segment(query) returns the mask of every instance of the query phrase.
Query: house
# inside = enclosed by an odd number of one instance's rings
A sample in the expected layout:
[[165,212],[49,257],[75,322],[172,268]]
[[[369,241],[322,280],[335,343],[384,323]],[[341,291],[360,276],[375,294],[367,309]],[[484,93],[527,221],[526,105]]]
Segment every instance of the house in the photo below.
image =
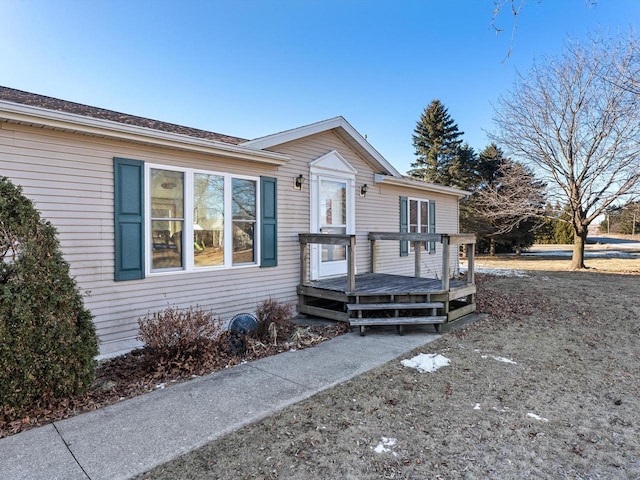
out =
[[[256,304],[270,297],[295,304],[307,294],[299,289],[306,283],[348,274],[373,272],[411,276],[419,269],[420,276],[443,279],[458,271],[458,245],[432,241],[415,243],[417,233],[458,233],[458,202],[467,192],[405,178],[384,158],[342,116],[252,140],[214,133],[0,87],[0,174],[19,184],[41,213],[57,228],[61,247],[81,290],[86,293],[85,304],[94,316],[102,356],[112,356],[137,347],[137,318],[170,305],[203,307],[228,320],[237,313],[255,311]],[[372,265],[369,232],[414,232],[414,237],[403,237],[403,241],[377,241]],[[304,302],[301,311],[313,312],[313,301]],[[470,299],[476,288],[460,292]],[[308,257],[301,262],[301,249]]]

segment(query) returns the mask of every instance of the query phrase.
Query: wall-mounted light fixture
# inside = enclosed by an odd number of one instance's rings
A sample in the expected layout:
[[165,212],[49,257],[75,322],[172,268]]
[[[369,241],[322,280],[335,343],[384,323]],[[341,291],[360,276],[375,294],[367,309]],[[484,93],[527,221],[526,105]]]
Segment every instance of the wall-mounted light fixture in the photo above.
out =
[[305,179],[302,174],[301,174],[294,178],[294,189],[298,190],[302,190],[302,187],[304,183]]
[[365,184],[360,188],[360,196],[365,197],[368,190],[368,186],[369,185]]

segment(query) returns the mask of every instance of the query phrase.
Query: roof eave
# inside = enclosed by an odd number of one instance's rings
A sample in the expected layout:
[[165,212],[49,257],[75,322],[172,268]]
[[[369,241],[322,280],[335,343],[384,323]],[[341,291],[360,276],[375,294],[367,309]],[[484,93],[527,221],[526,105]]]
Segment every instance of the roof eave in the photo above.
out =
[[274,165],[283,165],[290,160],[290,156],[278,153],[263,151],[211,140],[198,138],[176,133],[166,132],[145,127],[119,123],[110,120],[106,120],[0,100],[0,121],[36,126],[49,129],[67,131],[87,135],[186,151],[195,152]]
[[404,178],[400,178],[383,175],[375,175],[374,182],[408,188],[455,196],[459,198],[463,198],[469,196],[472,192],[442,185]]

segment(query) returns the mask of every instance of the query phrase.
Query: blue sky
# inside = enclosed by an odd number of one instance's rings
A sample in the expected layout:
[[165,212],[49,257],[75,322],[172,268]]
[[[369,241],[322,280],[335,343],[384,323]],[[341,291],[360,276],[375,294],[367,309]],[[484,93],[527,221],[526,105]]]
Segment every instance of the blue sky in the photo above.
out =
[[509,59],[504,59],[510,47],[513,19],[507,6],[499,15],[495,23],[505,30],[497,36],[491,26],[493,0],[356,1],[352,0],[200,0],[1,0],[0,27],[0,85],[124,112],[246,138],[253,138],[342,115],[403,173],[415,158],[411,137],[420,113],[434,98],[442,101],[464,135],[463,139],[478,151],[487,145],[486,131],[492,130],[493,103],[512,88],[516,71],[526,73],[534,59],[559,53],[567,38],[582,39],[591,31],[626,32],[640,20],[640,0],[598,0],[594,7],[589,0],[528,0],[520,13]]

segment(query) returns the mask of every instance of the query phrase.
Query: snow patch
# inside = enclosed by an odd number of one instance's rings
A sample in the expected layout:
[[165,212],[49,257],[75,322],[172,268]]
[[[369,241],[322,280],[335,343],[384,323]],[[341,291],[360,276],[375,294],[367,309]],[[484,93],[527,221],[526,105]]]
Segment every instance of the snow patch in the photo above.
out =
[[371,447],[375,452],[380,454],[385,453],[390,453],[394,456],[397,456],[397,453],[393,451],[391,447],[393,447],[397,444],[397,440],[394,438],[382,437],[381,440],[375,448]]
[[527,416],[532,418],[543,422],[547,422],[550,421],[546,418],[540,416],[531,412],[527,413]]
[[517,365],[517,362],[507,358],[498,356],[488,355],[484,354],[486,355],[481,355],[481,358],[485,359],[487,358],[491,358],[497,361]]
[[424,354],[422,353],[410,359],[401,360],[401,364],[409,368],[415,368],[421,373],[431,373],[442,367],[450,365],[450,359],[439,354]]
[[481,408],[480,403],[476,403],[473,409],[476,410],[481,410]]
[[[474,271],[476,273],[488,274],[490,275],[508,277],[521,277],[525,278],[530,276],[523,270],[509,269],[503,269],[482,267],[480,264],[476,264]],[[461,265],[459,270],[461,275],[467,273],[467,268],[468,267]]]

